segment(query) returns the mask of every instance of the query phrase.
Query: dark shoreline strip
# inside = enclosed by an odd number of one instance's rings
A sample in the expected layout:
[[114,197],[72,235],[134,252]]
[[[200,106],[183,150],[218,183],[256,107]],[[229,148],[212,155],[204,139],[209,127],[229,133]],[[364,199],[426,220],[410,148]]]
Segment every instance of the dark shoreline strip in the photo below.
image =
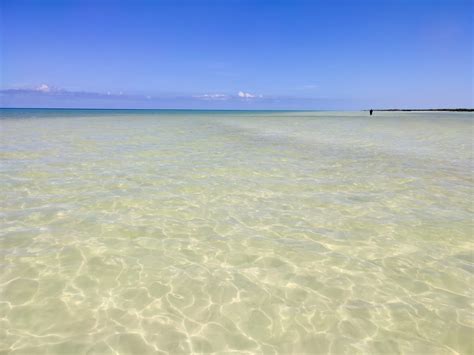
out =
[[[415,111],[413,112],[422,111],[432,111],[451,112],[474,112],[474,108],[456,108],[454,109],[373,109],[374,112],[379,111],[377,112],[390,111],[399,111],[410,112]],[[363,110],[366,111],[370,111],[368,110]]]

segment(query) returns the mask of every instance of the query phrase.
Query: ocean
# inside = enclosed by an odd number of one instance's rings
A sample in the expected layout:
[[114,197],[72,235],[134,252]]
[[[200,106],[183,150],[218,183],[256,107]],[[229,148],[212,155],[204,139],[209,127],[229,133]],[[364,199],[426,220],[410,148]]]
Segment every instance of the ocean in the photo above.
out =
[[401,112],[375,112],[371,118],[367,112],[120,110],[71,110],[1,109],[0,114],[0,352],[34,354],[253,353],[361,353],[473,354],[474,350],[473,161],[473,117],[471,113]]

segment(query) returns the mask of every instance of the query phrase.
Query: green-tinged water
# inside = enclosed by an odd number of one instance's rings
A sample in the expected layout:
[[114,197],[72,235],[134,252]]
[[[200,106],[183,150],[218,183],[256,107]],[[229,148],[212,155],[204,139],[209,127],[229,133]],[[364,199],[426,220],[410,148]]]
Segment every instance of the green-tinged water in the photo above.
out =
[[0,115],[1,142],[0,191],[1,210],[0,253],[0,352],[34,354],[118,354],[235,352],[240,353],[360,353],[472,354],[474,329],[473,196],[473,119],[469,113],[376,113],[316,112],[79,111],[1,110]]

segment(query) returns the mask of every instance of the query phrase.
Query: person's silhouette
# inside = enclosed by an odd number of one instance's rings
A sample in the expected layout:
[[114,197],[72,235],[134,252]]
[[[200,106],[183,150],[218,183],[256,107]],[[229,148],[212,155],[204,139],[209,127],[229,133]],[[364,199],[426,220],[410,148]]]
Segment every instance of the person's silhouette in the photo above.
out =
[[372,108],[371,110],[370,108],[370,116],[372,116],[373,112]]

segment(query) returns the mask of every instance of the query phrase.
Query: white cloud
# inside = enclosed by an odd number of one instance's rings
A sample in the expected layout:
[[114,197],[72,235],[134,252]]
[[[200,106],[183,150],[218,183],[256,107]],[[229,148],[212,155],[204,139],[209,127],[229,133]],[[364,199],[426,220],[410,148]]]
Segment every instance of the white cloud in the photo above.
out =
[[192,97],[203,100],[231,100],[236,98],[247,99],[252,99],[263,98],[263,95],[258,95],[247,92],[241,91],[239,91],[236,96],[233,95],[216,93],[212,94],[208,94],[196,95]]
[[228,99],[228,95],[222,94],[202,94],[204,95],[199,95],[193,96],[193,97],[206,100],[226,100]]
[[35,89],[37,91],[44,92],[46,93],[51,91],[51,87],[45,84],[42,84]]
[[247,98],[245,99],[252,98],[263,98],[263,95],[259,95],[253,94],[247,92],[239,91],[238,93],[238,97],[243,98]]
[[53,94],[58,93],[62,93],[66,92],[66,90],[53,86],[43,83],[40,85],[29,89],[27,88],[23,89],[26,90],[30,90],[43,93],[51,93]]
[[253,98],[256,96],[254,95],[246,92],[240,91],[239,90],[238,95],[239,97],[244,98]]

